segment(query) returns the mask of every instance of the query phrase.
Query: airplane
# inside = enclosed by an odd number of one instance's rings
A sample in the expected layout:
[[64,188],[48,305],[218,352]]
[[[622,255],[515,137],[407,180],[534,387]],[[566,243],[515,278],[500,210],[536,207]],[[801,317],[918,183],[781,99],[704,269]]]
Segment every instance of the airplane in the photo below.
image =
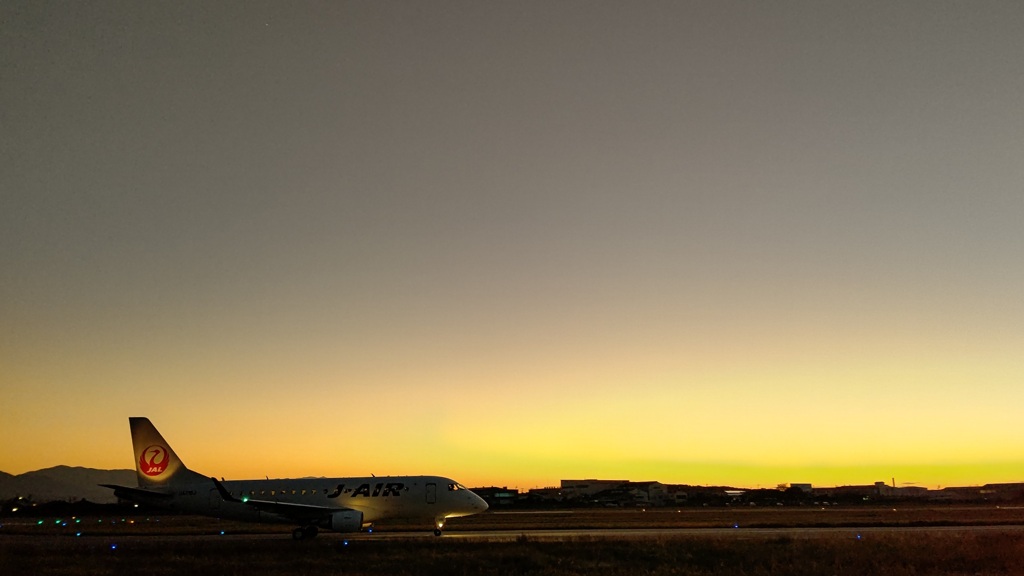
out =
[[147,417],[129,417],[138,483],[138,488],[108,484],[100,485],[112,489],[118,498],[194,514],[245,521],[286,523],[297,525],[292,534],[296,540],[314,538],[320,528],[345,533],[370,528],[378,521],[397,520],[433,522],[435,536],[440,536],[446,519],[484,512],[489,507],[484,500],[467,488],[451,479],[437,476],[407,476],[275,479],[226,481],[202,475],[187,468]]

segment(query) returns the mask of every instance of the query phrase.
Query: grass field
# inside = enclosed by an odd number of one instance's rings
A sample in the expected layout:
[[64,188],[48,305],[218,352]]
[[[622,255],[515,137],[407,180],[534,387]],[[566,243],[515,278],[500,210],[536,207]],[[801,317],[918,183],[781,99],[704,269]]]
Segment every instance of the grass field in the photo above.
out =
[[[428,537],[405,540],[346,539],[340,534],[324,534],[312,541],[292,542],[287,526],[241,524],[184,516],[117,518],[45,519],[43,523],[5,519],[0,532],[0,574],[68,574],[77,575],[134,574],[229,574],[464,575],[507,574],[570,575],[584,574],[803,575],[1024,575],[1024,532],[1009,525],[1024,525],[1024,510],[989,507],[795,509],[689,509],[661,511],[582,511],[567,513],[484,514],[450,522],[452,531],[469,531],[580,528],[775,526],[797,527],[848,526],[852,528],[809,538],[745,532],[743,537],[689,535],[634,539],[603,538],[599,535],[540,541],[525,535],[511,542],[484,542]],[[858,539],[855,526],[948,526],[960,523],[966,526],[1007,526],[982,530],[948,529],[936,532],[871,532]]]

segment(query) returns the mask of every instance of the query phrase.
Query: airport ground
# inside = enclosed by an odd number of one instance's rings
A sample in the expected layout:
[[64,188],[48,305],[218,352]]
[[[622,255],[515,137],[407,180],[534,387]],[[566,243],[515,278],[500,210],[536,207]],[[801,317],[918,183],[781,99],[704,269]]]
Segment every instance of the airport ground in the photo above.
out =
[[373,532],[347,535],[324,533],[312,541],[293,542],[287,526],[243,524],[189,516],[134,515],[121,517],[39,518],[23,516],[3,518],[0,530],[0,574],[256,574],[437,575],[518,574],[565,575],[590,574],[692,574],[696,575],[763,574],[1024,575],[1024,507],[941,506],[790,508],[694,508],[646,510],[558,510],[538,512],[492,512],[450,521],[442,538],[433,537],[425,526],[381,525]]

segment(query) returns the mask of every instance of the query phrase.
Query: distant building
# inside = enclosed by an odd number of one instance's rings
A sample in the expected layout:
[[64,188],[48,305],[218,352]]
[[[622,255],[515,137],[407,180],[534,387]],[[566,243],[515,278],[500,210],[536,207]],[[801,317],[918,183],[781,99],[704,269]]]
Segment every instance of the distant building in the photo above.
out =
[[516,503],[519,498],[519,494],[518,490],[505,487],[498,488],[496,487],[486,487],[482,488],[472,488],[473,492],[485,500],[491,508],[497,508],[510,506]]
[[619,488],[629,484],[629,480],[608,480],[587,479],[583,480],[561,480],[561,488],[562,496],[567,499],[582,499],[592,497],[599,493]]
[[540,488],[530,489],[527,494],[528,498],[535,501],[562,501],[564,497],[561,489],[554,487],[548,487],[544,488]]
[[815,487],[808,483],[779,484],[776,489],[748,489],[725,486],[699,486],[680,484],[665,484],[655,481],[632,482],[628,480],[580,479],[566,479],[560,481],[560,486],[532,489],[525,493],[503,487],[477,488],[473,490],[496,509],[514,506],[545,508],[560,507],[625,507],[720,506],[748,503],[759,505],[791,505],[814,502],[822,505],[867,503],[890,500],[926,500],[956,502],[1024,502],[1024,483],[987,484],[983,486],[960,487],[932,490],[918,486],[897,486],[881,481],[871,484],[828,487]]
[[983,486],[951,487],[944,488],[936,492],[930,492],[929,496],[934,500],[965,501],[1024,501],[1024,483],[1010,483],[1008,484],[987,484]]

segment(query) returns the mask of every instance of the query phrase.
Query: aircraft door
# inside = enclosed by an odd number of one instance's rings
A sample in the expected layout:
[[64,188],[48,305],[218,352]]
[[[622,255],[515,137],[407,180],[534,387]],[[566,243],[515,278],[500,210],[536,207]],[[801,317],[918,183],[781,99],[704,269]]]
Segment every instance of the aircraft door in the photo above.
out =
[[223,499],[219,491],[215,489],[211,489],[209,493],[209,506],[210,510],[215,511],[219,511],[221,507],[221,503]]
[[426,502],[429,504],[436,504],[436,483],[426,483]]

